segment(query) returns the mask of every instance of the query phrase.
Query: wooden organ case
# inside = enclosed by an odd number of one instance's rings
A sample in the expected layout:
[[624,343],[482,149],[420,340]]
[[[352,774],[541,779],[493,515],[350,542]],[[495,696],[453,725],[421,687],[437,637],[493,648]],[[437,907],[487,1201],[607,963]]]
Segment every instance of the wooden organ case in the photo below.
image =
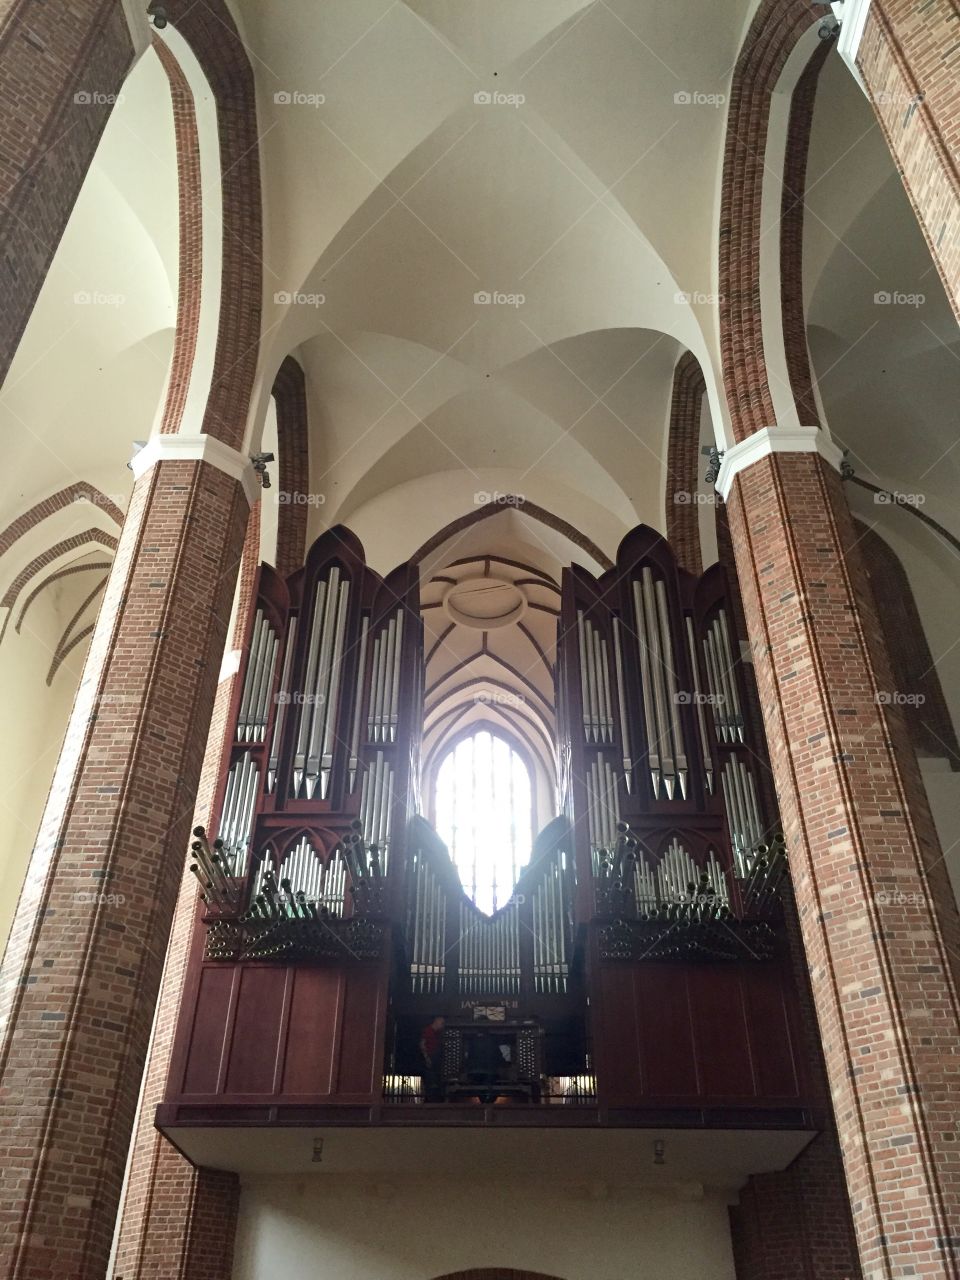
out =
[[[598,579],[576,566],[564,572],[556,661],[559,815],[542,830],[508,904],[488,918],[467,898],[444,845],[420,813],[418,781],[423,705],[423,659],[417,570],[404,564],[383,580],[366,565],[358,540],[339,527],[316,541],[303,569],[284,582],[268,567],[260,568],[232,713],[234,735],[218,793],[216,840],[199,831],[191,854],[203,885],[160,1128],[228,1124],[505,1123],[801,1128],[808,1124],[795,992],[777,892],[786,857],[762,794],[763,747],[748,714],[747,685],[720,568],[696,580],[681,571],[660,535],[642,526],[623,540],[615,567]],[[445,1018],[434,1074],[425,1069],[420,1040],[426,1025]]]

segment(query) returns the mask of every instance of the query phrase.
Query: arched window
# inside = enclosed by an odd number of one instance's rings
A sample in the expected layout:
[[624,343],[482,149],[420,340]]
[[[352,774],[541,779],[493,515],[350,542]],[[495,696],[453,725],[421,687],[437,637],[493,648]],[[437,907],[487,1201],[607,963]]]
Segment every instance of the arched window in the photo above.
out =
[[521,869],[528,863],[532,845],[533,825],[531,777],[526,763],[508,741],[485,730],[479,730],[455,744],[442,759],[436,776],[435,815],[437,831],[448,847],[466,893],[482,911],[490,915],[508,902]]

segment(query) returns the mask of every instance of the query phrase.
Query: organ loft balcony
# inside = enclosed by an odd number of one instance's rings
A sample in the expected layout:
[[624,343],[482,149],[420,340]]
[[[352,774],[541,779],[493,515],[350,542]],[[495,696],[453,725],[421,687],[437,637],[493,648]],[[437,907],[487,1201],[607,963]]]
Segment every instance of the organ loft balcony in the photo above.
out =
[[[672,1179],[712,1182],[785,1166],[818,1130],[821,1118],[811,1104],[810,1062],[791,961],[787,852],[757,774],[763,762],[721,572],[695,580],[678,569],[663,541],[642,528],[624,540],[616,566],[598,580],[572,566],[557,589],[552,656],[557,767],[556,812],[524,849],[518,814],[530,813],[531,784],[521,752],[486,723],[456,739],[431,776],[438,798],[431,811],[448,840],[426,819],[421,795],[431,718],[419,573],[407,564],[383,580],[364,563],[361,547],[344,529],[323,535],[299,572],[284,582],[266,566],[260,570],[217,805],[216,833],[196,830],[190,860],[201,889],[165,1097],[155,1116],[158,1127],[194,1164],[246,1172],[435,1170],[555,1157],[601,1179],[646,1158]],[[500,825],[498,793],[510,795],[514,807]]]

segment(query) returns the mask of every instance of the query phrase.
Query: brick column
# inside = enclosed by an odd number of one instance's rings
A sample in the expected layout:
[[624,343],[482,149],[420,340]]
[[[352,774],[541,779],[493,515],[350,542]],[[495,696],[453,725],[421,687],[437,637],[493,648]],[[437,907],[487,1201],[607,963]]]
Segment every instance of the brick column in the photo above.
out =
[[[195,877],[185,868],[175,912],[158,1005],[156,1027],[148,1061],[121,1218],[113,1280],[231,1280],[240,1181],[236,1174],[193,1167],[154,1126],[154,1114],[164,1095],[197,910],[198,886]],[[232,743],[231,704],[237,673],[219,682],[197,796],[195,821],[216,832],[216,823],[211,811],[221,770]],[[261,507],[257,505],[250,514],[243,551],[232,645],[236,647],[243,643],[259,559]]]
[[880,124],[956,314],[960,320],[960,173],[957,150],[960,139],[960,80],[954,48],[958,37],[958,8],[955,0],[873,0],[856,56],[857,64],[868,90]]
[[956,1140],[960,1101],[960,1013],[952,964],[960,954],[957,914],[916,764],[898,708],[876,699],[891,687],[888,661],[839,476],[817,453],[769,453],[736,474],[727,505],[775,777],[865,1280],[883,1277],[955,1277],[960,1275],[960,1144]]
[[249,505],[242,483],[206,461],[160,459],[137,480],[0,976],[0,1276],[28,1280],[101,1280],[105,1273],[168,934],[184,860]]

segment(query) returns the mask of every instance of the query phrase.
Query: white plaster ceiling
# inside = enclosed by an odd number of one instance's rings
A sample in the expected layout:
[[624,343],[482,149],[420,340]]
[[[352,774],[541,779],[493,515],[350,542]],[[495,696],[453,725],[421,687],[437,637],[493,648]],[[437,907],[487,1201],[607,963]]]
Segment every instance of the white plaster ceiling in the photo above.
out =
[[[689,346],[708,363],[715,333],[714,280],[714,208],[725,114],[718,106],[677,103],[677,94],[725,95],[747,4],[710,7],[684,0],[664,9],[650,0],[411,3],[370,0],[276,5],[235,0],[234,8],[256,70],[265,189],[265,323],[269,330],[261,397],[284,354],[296,350],[307,372],[314,441],[315,530],[340,518],[357,527],[391,516],[395,560],[469,505],[494,474],[549,509],[578,491],[586,531],[611,552],[625,531],[641,520],[662,525],[660,494],[670,377],[679,352]],[[428,476],[459,504],[459,512],[422,491]],[[391,495],[417,489],[401,525]],[[475,302],[480,293],[523,296],[519,304]],[[477,102],[478,93],[511,101]]]
[[[923,509],[960,536],[955,495],[960,478],[960,331],[868,101],[834,56],[824,68],[816,102],[808,176],[807,214],[805,218],[805,290],[808,300],[809,343],[830,430],[865,479],[921,496]],[[877,295],[888,295],[893,301],[877,302]]]
[[[709,97],[724,94],[753,2],[583,0],[328,0],[235,0],[234,7],[256,73],[264,183],[265,334],[256,432],[265,420],[274,369],[293,351],[306,369],[311,427],[311,535],[341,519],[357,531],[375,567],[386,572],[449,522],[475,510],[488,494],[513,494],[562,515],[611,555],[626,530],[641,521],[663,528],[663,464],[672,368],[685,347],[702,358],[716,408],[716,220],[726,111]],[[168,85],[154,54],[147,52],[125,85],[0,399],[8,462],[0,479],[0,518],[5,522],[80,476],[125,506],[130,442],[148,434],[163,396],[176,310],[177,203],[174,143]],[[811,342],[834,434],[893,478],[929,471],[931,491],[955,484],[956,331],[869,107],[837,57],[824,70],[812,146],[806,239]],[[17,545],[0,571],[9,580],[41,547],[80,529],[70,508]],[[873,259],[892,288],[927,293],[923,312],[888,309],[875,325]],[[522,522],[497,528],[497,547],[555,536]],[[480,292],[524,295],[522,305],[474,302]],[[524,96],[519,105],[474,102],[477,93]],[[81,512],[85,524],[116,531],[103,512]],[[77,304],[82,292],[123,299],[122,303]],[[284,293],[316,296],[299,302],[274,301]],[[676,102],[677,94],[702,95],[701,104]]]

